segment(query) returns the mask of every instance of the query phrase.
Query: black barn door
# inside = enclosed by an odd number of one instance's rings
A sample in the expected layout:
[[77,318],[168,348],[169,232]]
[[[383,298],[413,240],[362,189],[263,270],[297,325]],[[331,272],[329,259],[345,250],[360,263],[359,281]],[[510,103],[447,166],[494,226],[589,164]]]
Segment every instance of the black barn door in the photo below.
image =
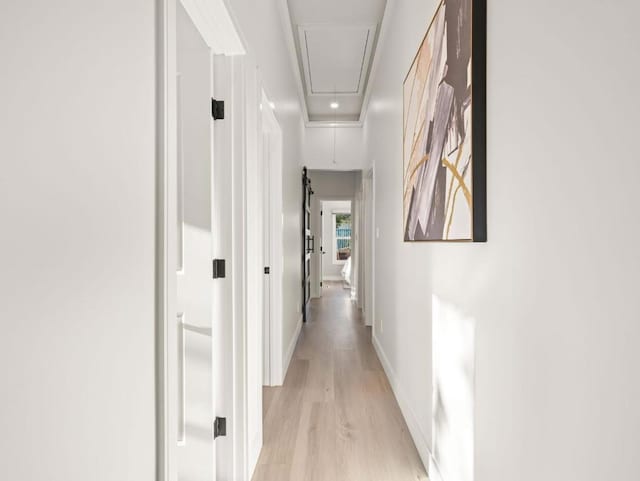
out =
[[302,178],[302,192],[303,196],[302,209],[303,218],[302,227],[302,283],[303,303],[302,308],[303,318],[303,322],[307,322],[309,314],[309,305],[311,285],[311,276],[310,272],[311,262],[311,255],[314,251],[314,238],[311,234],[311,197],[313,194],[311,187],[311,180],[309,179],[306,166],[304,166]]

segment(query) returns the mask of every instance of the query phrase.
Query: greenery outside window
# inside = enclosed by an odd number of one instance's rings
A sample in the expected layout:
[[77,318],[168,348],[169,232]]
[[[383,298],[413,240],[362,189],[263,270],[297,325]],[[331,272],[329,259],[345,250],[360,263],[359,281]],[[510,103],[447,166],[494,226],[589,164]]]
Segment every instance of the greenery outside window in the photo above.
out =
[[352,219],[351,214],[337,212],[333,214],[333,241],[334,253],[333,264],[343,264],[350,258],[351,254]]

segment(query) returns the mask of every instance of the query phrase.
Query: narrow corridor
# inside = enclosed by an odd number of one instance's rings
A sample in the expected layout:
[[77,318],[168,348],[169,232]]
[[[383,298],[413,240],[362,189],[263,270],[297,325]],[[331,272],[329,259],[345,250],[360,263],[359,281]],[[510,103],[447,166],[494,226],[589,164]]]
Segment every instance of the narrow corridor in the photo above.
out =
[[341,283],[325,283],[322,299],[312,299],[310,320],[303,328],[283,387],[264,388],[264,446],[252,481],[310,481],[314,480],[339,481],[403,481],[427,479],[426,473],[371,341],[371,328],[364,326],[359,312],[349,298],[349,290],[343,288]]

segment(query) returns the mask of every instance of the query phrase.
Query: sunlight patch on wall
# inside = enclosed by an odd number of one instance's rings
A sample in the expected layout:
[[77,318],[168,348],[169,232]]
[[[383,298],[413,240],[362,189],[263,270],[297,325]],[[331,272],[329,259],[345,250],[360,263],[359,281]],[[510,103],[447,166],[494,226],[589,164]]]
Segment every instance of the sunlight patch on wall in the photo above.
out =
[[475,359],[475,320],[462,312],[453,304],[446,302],[434,295],[433,300],[433,435],[432,445],[434,461],[440,478],[445,481],[473,481],[474,475],[474,395]]

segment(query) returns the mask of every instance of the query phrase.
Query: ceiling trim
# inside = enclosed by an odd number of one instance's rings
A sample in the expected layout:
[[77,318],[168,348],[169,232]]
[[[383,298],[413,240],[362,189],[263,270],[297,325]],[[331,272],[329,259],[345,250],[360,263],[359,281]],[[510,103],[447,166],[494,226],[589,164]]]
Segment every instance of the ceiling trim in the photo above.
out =
[[306,125],[310,122],[305,94],[302,79],[302,73],[300,70],[294,37],[293,27],[288,4],[288,0],[277,0],[287,49],[289,52],[290,60],[293,71],[298,92],[299,100],[301,104],[303,119]]
[[373,54],[373,58],[371,63],[371,67],[367,84],[363,98],[363,101],[359,118],[359,122],[364,123],[369,106],[372,89],[376,76],[381,56],[380,52],[384,41],[388,33],[391,14],[390,13],[395,6],[396,0],[386,0],[385,8],[383,14],[375,50]]
[[[373,46],[376,36],[376,24],[346,24],[342,25],[317,23],[313,24],[308,23],[298,25],[298,37],[300,45],[304,76],[307,89],[307,96],[320,97],[347,96],[362,95],[366,87],[367,74],[370,72],[370,62]],[[360,71],[358,79],[358,87],[356,91],[318,92],[314,92],[311,75],[311,68],[308,49],[307,32],[326,30],[328,28],[339,30],[367,30],[367,37],[360,67]]]
[[226,5],[223,0],[181,0],[181,3],[208,46],[215,54],[236,55],[242,55],[246,54],[246,50]]
[[321,120],[323,121],[316,120],[311,121],[305,121],[305,126],[309,128],[360,128],[363,126],[363,122],[359,120],[347,121],[341,121]]

